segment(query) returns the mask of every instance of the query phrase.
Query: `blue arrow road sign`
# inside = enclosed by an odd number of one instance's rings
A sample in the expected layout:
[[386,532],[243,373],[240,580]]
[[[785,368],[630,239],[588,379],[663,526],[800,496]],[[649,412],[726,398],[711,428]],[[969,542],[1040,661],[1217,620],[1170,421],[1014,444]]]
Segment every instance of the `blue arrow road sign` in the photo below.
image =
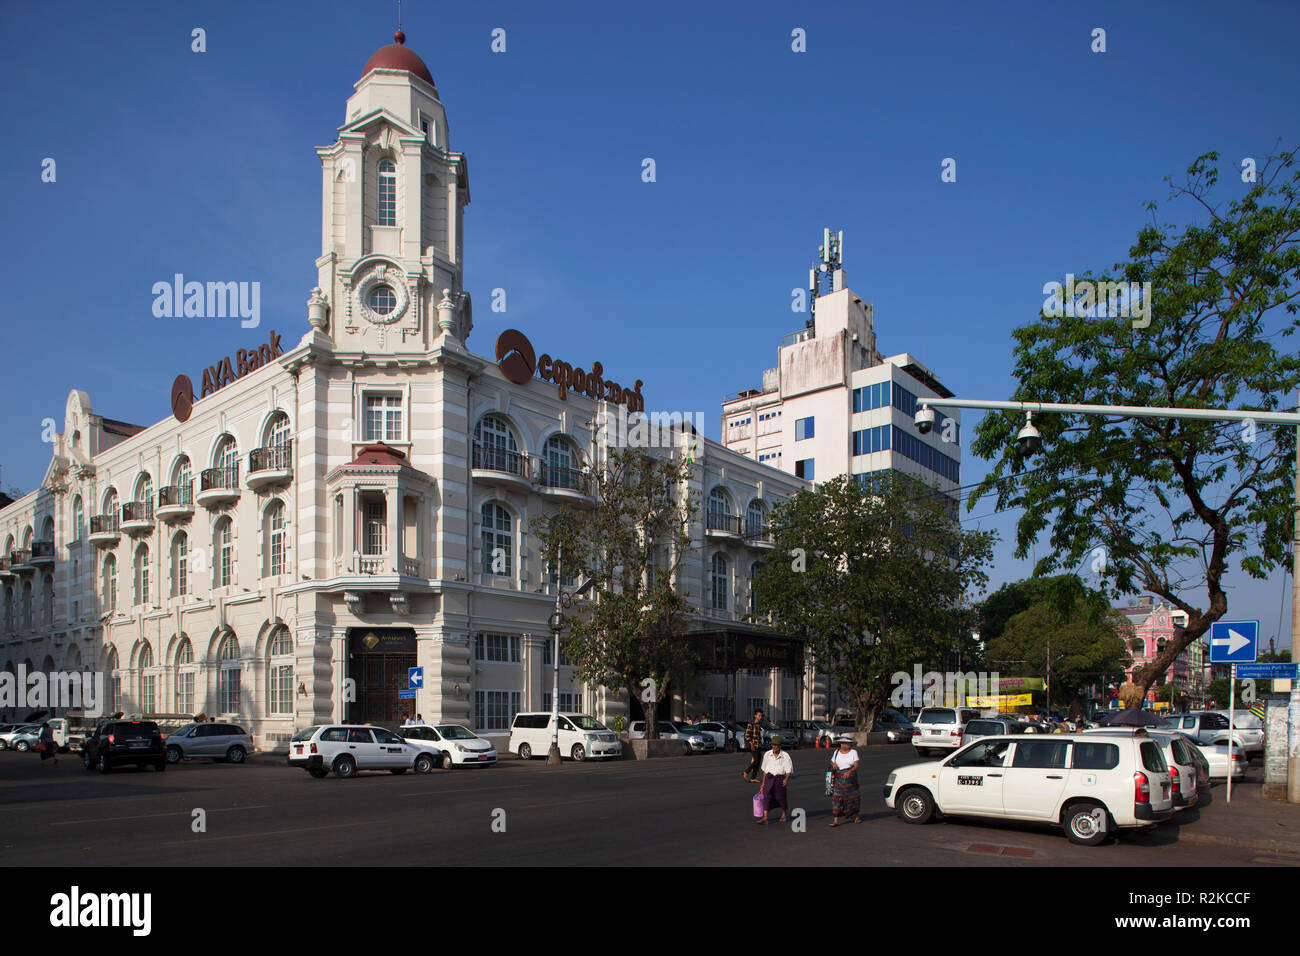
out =
[[1256,661],[1258,646],[1258,621],[1224,622],[1220,621],[1213,624],[1211,634],[1210,659],[1211,663],[1251,663]]
[[1288,679],[1297,680],[1297,669],[1300,668],[1300,664],[1294,663],[1278,662],[1280,663],[1250,663],[1238,665],[1236,676],[1240,679],[1263,679],[1267,680]]
[[420,689],[423,685],[423,667],[412,667],[408,669],[408,684],[410,689]]

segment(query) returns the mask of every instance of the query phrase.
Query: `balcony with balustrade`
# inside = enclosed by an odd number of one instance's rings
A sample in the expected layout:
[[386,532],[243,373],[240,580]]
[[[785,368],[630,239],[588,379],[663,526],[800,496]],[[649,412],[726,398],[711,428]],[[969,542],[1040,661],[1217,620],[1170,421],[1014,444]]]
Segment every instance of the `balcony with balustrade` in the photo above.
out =
[[540,494],[544,499],[559,503],[568,503],[583,507],[592,507],[595,503],[592,474],[584,470],[566,465],[557,466],[544,461],[537,462],[535,478]]
[[160,488],[158,494],[158,502],[155,512],[156,516],[165,521],[172,522],[184,520],[192,516],[194,508],[192,485],[189,481],[179,485],[171,485]]
[[472,449],[472,477],[474,481],[494,485],[510,490],[526,493],[532,491],[532,478],[530,473],[528,456],[515,451],[475,442]]
[[249,490],[258,491],[271,486],[288,483],[293,477],[292,440],[279,444],[255,449],[249,453],[248,475],[245,481]]
[[719,512],[710,512],[705,515],[705,528],[707,537],[713,539],[739,541],[742,536],[741,520],[740,516]]
[[53,541],[35,541],[32,546],[31,563],[35,566],[49,567],[55,563],[55,545]]
[[237,501],[241,494],[239,478],[239,464],[235,464],[206,469],[200,473],[200,487],[196,497],[198,505],[211,509]]
[[97,515],[92,515],[89,520],[89,530],[88,539],[92,545],[100,547],[114,546],[120,538],[120,515],[115,509],[113,512]]
[[744,535],[746,546],[761,550],[771,550],[774,546],[774,538],[769,524],[765,522],[746,521]]
[[150,533],[154,527],[154,520],[153,505],[151,500],[140,500],[142,501],[124,502],[121,507],[120,529],[130,535]]
[[35,571],[35,566],[32,562],[32,553],[30,548],[26,549],[11,550],[9,554],[10,567],[13,572],[19,574],[30,573]]

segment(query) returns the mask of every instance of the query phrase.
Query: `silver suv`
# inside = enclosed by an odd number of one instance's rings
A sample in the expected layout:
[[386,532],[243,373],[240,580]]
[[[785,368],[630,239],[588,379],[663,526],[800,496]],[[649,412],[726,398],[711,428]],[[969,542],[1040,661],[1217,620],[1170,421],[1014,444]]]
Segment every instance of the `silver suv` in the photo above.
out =
[[166,755],[168,763],[177,763],[184,758],[201,757],[238,764],[243,762],[246,756],[255,750],[251,735],[239,726],[231,724],[214,722],[187,724],[166,737]]

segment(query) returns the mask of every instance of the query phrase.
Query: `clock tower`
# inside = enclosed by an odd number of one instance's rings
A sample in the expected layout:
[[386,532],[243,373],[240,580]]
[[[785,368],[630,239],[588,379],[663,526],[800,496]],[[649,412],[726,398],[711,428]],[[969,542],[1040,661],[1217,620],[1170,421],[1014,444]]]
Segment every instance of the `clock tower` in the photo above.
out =
[[446,334],[464,343],[472,328],[470,301],[462,289],[463,210],[470,200],[466,159],[450,149],[447,118],[430,70],[405,44],[405,35],[398,29],[394,44],[380,48],[368,60],[347,104],[345,121],[334,144],[317,148],[323,170],[322,253],[317,262],[319,278],[309,309],[313,326],[330,337],[337,349],[376,352],[428,351]]

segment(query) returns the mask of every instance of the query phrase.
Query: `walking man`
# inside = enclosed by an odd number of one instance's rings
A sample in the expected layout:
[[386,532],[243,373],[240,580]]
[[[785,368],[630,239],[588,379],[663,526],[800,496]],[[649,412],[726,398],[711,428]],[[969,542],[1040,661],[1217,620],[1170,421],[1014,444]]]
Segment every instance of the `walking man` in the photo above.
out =
[[779,736],[773,736],[771,742],[771,750],[764,755],[762,762],[762,781],[759,792],[763,794],[763,817],[756,822],[761,825],[768,823],[768,811],[774,805],[780,806],[782,812],[780,822],[786,822],[788,818],[788,802],[786,788],[793,771],[792,759],[788,753],[782,750],[783,739]]
[[752,719],[746,727],[744,740],[746,749],[750,755],[750,764],[742,773],[742,777],[749,782],[758,782],[763,756],[762,728],[763,716],[763,711],[759,708],[754,714]]

